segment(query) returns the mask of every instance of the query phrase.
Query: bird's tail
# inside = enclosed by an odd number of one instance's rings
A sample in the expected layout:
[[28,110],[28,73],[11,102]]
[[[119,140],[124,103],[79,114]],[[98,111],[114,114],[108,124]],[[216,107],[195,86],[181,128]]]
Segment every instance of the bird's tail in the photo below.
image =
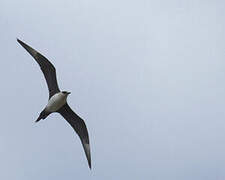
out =
[[36,123],[40,121],[42,119],[40,115],[39,116],[35,122]]
[[41,119],[45,119],[50,113],[49,113],[44,110],[40,113],[40,114],[36,121],[35,120],[36,123],[40,121]]

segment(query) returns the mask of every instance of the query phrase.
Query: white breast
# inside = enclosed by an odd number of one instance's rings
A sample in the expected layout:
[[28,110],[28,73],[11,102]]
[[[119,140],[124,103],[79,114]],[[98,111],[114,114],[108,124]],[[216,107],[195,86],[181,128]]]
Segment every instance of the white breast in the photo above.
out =
[[50,98],[46,107],[45,110],[49,112],[56,112],[58,110],[66,103],[67,95],[60,92],[54,95]]

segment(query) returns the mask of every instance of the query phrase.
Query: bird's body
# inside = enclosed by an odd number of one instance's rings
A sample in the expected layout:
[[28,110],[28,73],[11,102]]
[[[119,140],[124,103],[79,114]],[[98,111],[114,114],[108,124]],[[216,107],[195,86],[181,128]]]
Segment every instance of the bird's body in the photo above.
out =
[[78,135],[79,136],[85,152],[86,157],[87,157],[89,168],[91,168],[91,160],[90,147],[88,131],[84,121],[71,109],[67,103],[67,98],[70,93],[71,92],[64,91],[60,91],[57,81],[55,68],[50,61],[37,51],[18,39],[17,40],[28,52],[36,61],[39,65],[45,77],[48,86],[49,94],[49,99],[47,104],[43,111],[40,114],[38,118],[35,122],[37,122],[41,120],[41,119],[45,119],[49,114],[56,112],[60,113],[65,119],[72,127]]
[[67,97],[69,93],[66,93],[61,92],[54,94],[49,100],[45,108],[45,111],[50,112],[50,113],[55,112],[61,108],[62,106],[66,104]]

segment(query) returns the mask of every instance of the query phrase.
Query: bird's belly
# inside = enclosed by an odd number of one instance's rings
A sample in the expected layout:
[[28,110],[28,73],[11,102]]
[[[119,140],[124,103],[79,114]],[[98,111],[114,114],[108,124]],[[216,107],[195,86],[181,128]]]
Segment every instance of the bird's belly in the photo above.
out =
[[61,108],[66,102],[66,98],[62,96],[55,94],[57,95],[55,95],[50,98],[46,107],[45,110],[49,112],[55,112]]

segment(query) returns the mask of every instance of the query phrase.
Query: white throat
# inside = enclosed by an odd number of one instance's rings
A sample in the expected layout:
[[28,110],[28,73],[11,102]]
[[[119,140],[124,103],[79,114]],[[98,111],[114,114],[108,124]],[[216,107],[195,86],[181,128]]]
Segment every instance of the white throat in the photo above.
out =
[[57,93],[50,98],[47,105],[45,109],[48,112],[55,112],[61,108],[66,102],[68,94],[65,94],[61,92]]

